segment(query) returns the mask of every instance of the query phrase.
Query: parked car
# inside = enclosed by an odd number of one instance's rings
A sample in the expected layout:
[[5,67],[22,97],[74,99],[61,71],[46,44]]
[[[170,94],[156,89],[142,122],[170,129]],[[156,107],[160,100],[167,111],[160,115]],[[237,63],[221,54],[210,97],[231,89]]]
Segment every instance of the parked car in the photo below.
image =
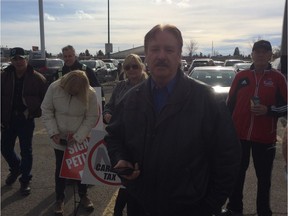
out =
[[214,59],[206,58],[202,58],[198,59],[194,59],[191,64],[188,70],[188,74],[190,74],[192,70],[196,67],[211,66],[215,66],[215,64],[213,60]]
[[232,66],[237,63],[244,63],[244,60],[236,59],[226,59],[224,63],[224,66]]
[[109,63],[113,63],[116,68],[117,68],[119,61],[116,59],[102,59],[102,61],[106,63],[106,62]]
[[231,85],[236,73],[235,69],[233,67],[215,66],[209,66],[205,67],[196,67],[190,72],[189,77],[193,78],[209,85],[212,86],[215,92],[216,96],[219,101],[226,101]]
[[116,66],[112,63],[106,62],[105,65],[106,63],[107,70],[107,74],[105,78],[106,81],[115,81],[117,77],[117,72],[118,70]]
[[2,62],[1,65],[1,72],[11,64],[11,62]]
[[237,63],[233,65],[235,66],[233,66],[237,72],[248,69],[251,67],[252,63],[246,63],[248,62],[244,63]]
[[106,81],[105,77],[107,76],[108,72],[106,65],[102,60],[96,59],[97,60],[90,59],[92,60],[80,60],[79,62],[86,65],[86,66],[90,68],[94,71],[97,78],[100,83],[102,83]]
[[47,58],[45,59],[29,59],[28,63],[37,71],[41,73],[47,80],[48,84],[49,84],[55,81],[58,77],[58,69],[62,68],[64,65],[64,61],[61,59],[56,58],[54,59]]
[[214,64],[217,66],[224,66],[224,61],[215,61],[214,59]]
[[274,68],[280,71],[281,71],[281,64],[280,57],[275,59],[273,59],[275,60],[271,62],[272,68]]

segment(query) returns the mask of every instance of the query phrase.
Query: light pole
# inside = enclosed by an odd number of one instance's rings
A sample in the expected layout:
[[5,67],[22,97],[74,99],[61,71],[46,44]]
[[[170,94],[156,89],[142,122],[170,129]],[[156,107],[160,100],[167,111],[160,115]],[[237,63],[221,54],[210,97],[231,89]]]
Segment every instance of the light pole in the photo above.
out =
[[40,28],[40,32],[41,48],[41,58],[46,58],[45,51],[45,43],[44,26],[43,9],[43,0],[40,0],[38,1],[39,5],[39,18]]
[[110,7],[109,0],[108,1],[108,46],[107,53],[107,57],[110,58],[111,47],[110,42]]

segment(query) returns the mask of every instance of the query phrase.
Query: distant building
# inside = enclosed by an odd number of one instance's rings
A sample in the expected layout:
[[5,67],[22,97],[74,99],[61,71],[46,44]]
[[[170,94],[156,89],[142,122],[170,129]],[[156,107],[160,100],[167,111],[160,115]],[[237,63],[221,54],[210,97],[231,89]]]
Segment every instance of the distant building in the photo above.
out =
[[3,57],[9,57],[10,55],[10,48],[4,47],[0,47],[0,56]]
[[0,47],[0,52],[1,62],[5,62],[9,61],[10,53],[10,48],[4,47]]
[[113,53],[110,54],[110,58],[119,59],[123,59],[130,54],[136,54],[140,56],[144,56],[145,55],[144,52],[144,46],[140,46],[138,47],[137,47],[130,49]]

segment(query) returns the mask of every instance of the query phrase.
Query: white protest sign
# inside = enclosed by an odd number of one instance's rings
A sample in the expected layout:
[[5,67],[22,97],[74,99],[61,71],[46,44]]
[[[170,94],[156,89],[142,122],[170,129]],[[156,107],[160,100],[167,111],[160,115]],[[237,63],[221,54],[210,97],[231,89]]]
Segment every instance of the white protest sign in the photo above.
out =
[[107,132],[93,129],[91,132],[91,135],[84,168],[82,179],[83,184],[99,185],[121,186],[121,181],[117,174],[110,172],[111,166],[110,161],[106,147],[103,139]]

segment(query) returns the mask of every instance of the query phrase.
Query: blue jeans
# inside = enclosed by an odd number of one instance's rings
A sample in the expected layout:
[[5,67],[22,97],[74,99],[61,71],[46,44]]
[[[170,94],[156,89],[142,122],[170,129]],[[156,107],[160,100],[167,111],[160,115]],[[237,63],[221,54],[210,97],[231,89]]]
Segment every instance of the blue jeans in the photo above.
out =
[[[33,133],[35,126],[34,119],[26,119],[22,114],[17,116],[12,116],[11,123],[8,127],[4,127],[1,132],[2,133],[1,144],[1,151],[2,155],[8,164],[11,172],[14,173],[21,171],[22,175],[19,180],[22,182],[29,182],[32,177],[31,173],[33,160],[32,151],[32,143]],[[20,154],[21,158],[17,155],[14,149],[17,136],[19,140],[20,150]]]
[[233,194],[229,198],[229,202],[227,208],[233,211],[242,212],[243,210],[243,189],[245,180],[246,172],[249,166],[250,158],[250,153],[252,150],[252,156],[255,170],[257,178],[257,199],[256,203],[257,207],[257,212],[259,216],[271,216],[272,212],[270,206],[270,193],[272,173],[273,163],[275,156],[276,151],[275,144],[266,144],[253,142],[249,141],[241,140],[242,150],[242,158],[241,167],[238,179],[235,185]]

